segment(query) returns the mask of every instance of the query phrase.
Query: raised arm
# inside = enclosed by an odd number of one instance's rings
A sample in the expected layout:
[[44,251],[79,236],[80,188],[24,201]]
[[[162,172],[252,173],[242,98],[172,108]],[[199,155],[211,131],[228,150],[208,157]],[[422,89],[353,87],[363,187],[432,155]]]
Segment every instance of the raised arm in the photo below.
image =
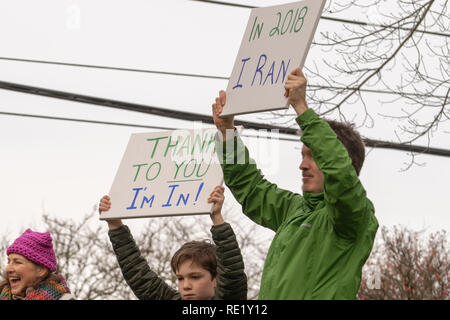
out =
[[213,211],[211,217],[213,224],[211,231],[213,239],[216,245],[217,269],[217,279],[216,298],[222,300],[247,300],[247,277],[244,271],[244,264],[242,255],[234,232],[230,225],[224,221],[221,212],[224,200],[224,187],[218,185],[210,195],[208,202],[214,203]]
[[331,214],[329,218],[333,224],[338,235],[348,239],[355,239],[367,224],[374,213],[374,209],[372,203],[366,196],[366,192],[357,175],[347,151],[327,122],[317,116],[317,115],[311,108],[296,119],[303,131],[302,140],[310,149],[313,157],[319,169],[323,172],[324,178],[324,198]]
[[231,119],[219,117],[224,107],[225,100],[225,92],[221,91],[219,96],[213,106],[213,117],[219,132],[218,138],[216,140],[216,151],[221,162],[222,169],[224,174],[224,181],[236,199],[242,206],[243,211],[246,215],[257,223],[276,231],[292,210],[289,209],[293,206],[297,206],[304,200],[300,195],[279,188],[274,184],[266,180],[254,162],[250,157],[247,149],[237,133],[233,130],[234,126]]
[[350,239],[357,237],[358,233],[368,222],[374,211],[373,205],[367,197],[364,189],[353,166],[347,151],[327,122],[320,118],[312,109],[308,109],[306,101],[306,79],[300,69],[295,69],[288,77],[285,87],[286,91],[285,96],[289,96],[289,101],[298,115],[296,120],[303,131],[301,141],[310,149],[315,162],[324,176],[324,198],[331,214],[330,219],[334,226],[337,233],[341,236]]
[[[155,272],[150,269],[146,259],[143,258],[139,249],[136,244],[128,226],[122,224],[121,220],[113,220],[112,222],[107,220],[110,229],[108,233],[114,251],[125,280],[138,299],[143,300],[166,300],[179,299],[179,293],[168,285]],[[105,195],[100,202],[99,211],[107,211],[111,207],[110,198]]]

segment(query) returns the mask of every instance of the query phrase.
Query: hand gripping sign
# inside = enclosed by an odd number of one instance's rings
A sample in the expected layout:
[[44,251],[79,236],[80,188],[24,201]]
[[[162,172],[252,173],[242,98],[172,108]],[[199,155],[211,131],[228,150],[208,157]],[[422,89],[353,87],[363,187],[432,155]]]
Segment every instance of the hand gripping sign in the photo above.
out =
[[214,187],[223,183],[223,175],[215,151],[215,139],[216,129],[196,129],[132,134],[109,193],[112,205],[110,210],[102,213],[100,219],[129,218],[202,214],[209,214],[212,210],[214,204],[206,202]]
[[227,105],[222,114],[224,116],[288,108],[287,100],[284,96],[284,85],[290,72],[297,67],[303,68],[305,60],[326,0],[305,0],[283,5],[252,9],[251,13],[227,87]]

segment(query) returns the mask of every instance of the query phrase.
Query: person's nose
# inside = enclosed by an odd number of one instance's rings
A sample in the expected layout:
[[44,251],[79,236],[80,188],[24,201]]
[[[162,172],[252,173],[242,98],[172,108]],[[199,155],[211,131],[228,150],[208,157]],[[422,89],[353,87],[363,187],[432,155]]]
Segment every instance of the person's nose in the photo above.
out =
[[306,159],[303,159],[300,164],[299,169],[302,170],[302,171],[307,169],[308,167],[307,161],[304,160]]
[[191,282],[187,279],[186,278],[183,282],[183,288],[184,290],[188,290],[192,288]]
[[6,274],[9,274],[13,272],[14,270],[11,264],[7,264],[5,270]]

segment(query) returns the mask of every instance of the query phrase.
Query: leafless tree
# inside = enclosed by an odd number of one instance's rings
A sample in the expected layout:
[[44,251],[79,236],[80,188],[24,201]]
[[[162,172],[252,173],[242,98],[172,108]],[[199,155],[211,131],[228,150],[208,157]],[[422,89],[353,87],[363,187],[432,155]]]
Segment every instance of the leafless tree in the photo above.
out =
[[[320,115],[354,122],[359,126],[373,127],[376,121],[384,121],[394,125],[390,140],[397,143],[411,144],[422,138],[419,143],[429,146],[434,134],[449,134],[450,102],[450,12],[448,0],[408,0],[396,1],[374,0],[338,0],[328,2],[323,14],[331,19],[321,19],[320,23],[324,25],[316,35],[305,65],[305,73],[308,79],[308,102]],[[289,111],[271,113],[279,121],[287,119],[286,123],[293,120],[293,114]],[[334,17],[340,20],[330,22]]]
[[95,212],[84,217],[80,222],[43,215],[43,221],[46,226],[46,230],[50,232],[52,236],[55,252],[57,256],[59,272],[62,274],[68,283],[71,290],[77,299],[116,299],[123,298],[127,299],[132,298],[133,294],[129,289],[124,281],[107,236],[107,231],[102,227],[98,226],[93,229],[90,223],[95,216]]
[[449,274],[450,270],[449,261],[449,248],[447,240],[447,234],[444,230],[433,233],[426,237],[422,236],[423,232],[414,231],[403,227],[394,227],[390,229],[383,227],[381,231],[381,242],[377,243],[364,268],[362,282],[358,295],[358,299],[367,299],[412,300],[425,299],[429,300],[442,299],[449,300],[450,283]]

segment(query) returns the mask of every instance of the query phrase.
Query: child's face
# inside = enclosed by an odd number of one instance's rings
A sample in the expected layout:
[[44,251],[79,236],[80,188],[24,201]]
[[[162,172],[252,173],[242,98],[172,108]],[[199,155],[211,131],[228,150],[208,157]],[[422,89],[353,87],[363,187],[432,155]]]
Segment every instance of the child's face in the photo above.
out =
[[201,300],[205,300],[209,299],[214,296],[215,292],[216,282],[216,278],[212,279],[210,272],[203,268],[198,265],[191,260],[187,260],[180,264],[178,269],[176,275],[178,282],[178,288],[181,295],[182,299]]
[[8,257],[8,264],[6,267],[6,273],[9,284],[11,288],[11,294],[18,296],[25,296],[26,289],[30,287],[41,277],[45,276],[45,268],[36,265],[21,255],[12,253]]

